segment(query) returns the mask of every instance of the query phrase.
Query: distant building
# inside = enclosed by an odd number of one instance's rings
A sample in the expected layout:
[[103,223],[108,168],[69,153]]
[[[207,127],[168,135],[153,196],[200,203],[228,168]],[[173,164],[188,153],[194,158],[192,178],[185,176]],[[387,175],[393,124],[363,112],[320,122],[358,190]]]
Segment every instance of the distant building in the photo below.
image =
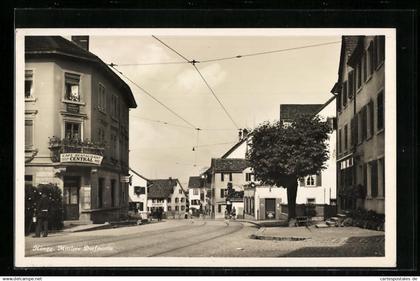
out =
[[183,216],[187,210],[188,206],[188,199],[186,191],[183,188],[178,179],[168,178],[170,179],[153,179],[148,181],[147,194],[148,194],[147,203],[147,210],[152,213],[160,208],[165,212],[167,217],[174,216]]
[[385,75],[384,67],[385,57],[385,36],[343,36],[338,74],[338,79],[331,92],[337,95],[337,104],[336,108],[338,132],[337,145],[337,168],[338,204],[340,210],[349,210],[360,208],[371,210],[384,214],[385,184],[384,169],[385,165],[384,148],[384,133]]
[[228,186],[230,183],[236,192],[230,203],[234,206],[238,215],[243,216],[243,197],[244,185],[250,183],[254,177],[248,161],[243,158],[212,158],[211,166],[207,171],[207,177],[210,178],[211,186],[210,193],[211,191],[212,207],[212,215],[216,218],[224,218],[227,202],[226,197]]
[[206,213],[207,208],[206,195],[207,195],[206,180],[204,177],[200,176],[193,176],[189,178],[188,187],[188,191],[189,209],[193,212],[197,212]]
[[127,214],[128,204],[129,146],[129,109],[137,106],[130,88],[100,58],[88,51],[89,37],[79,36],[72,42],[58,36],[25,36],[25,82],[24,93],[17,93],[25,96],[25,183],[36,186],[40,184],[49,183],[57,184],[63,193],[64,220],[82,223],[97,223],[119,219]]
[[129,196],[129,211],[147,211],[147,193],[148,179],[143,176],[137,172],[130,168],[130,173]]

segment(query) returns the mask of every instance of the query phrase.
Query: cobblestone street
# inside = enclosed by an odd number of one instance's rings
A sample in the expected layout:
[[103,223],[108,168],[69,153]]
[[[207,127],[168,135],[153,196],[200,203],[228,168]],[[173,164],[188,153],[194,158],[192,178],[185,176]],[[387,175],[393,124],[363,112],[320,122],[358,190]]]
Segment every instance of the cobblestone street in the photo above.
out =
[[[303,228],[287,228],[279,227],[258,229],[252,224],[231,221],[228,226],[223,220],[168,220],[159,223],[111,229],[72,233],[55,233],[46,238],[40,238],[26,237],[25,251],[27,256],[60,257],[80,257],[84,256],[95,257],[143,257],[147,256],[190,257],[245,257],[318,256],[323,257],[346,256],[384,256],[384,237],[383,232],[372,231],[356,228],[331,228],[327,229]],[[281,240],[269,239],[265,240],[251,239],[256,233],[262,234],[268,237],[276,236],[282,238]],[[291,241],[290,237],[301,237],[301,240]]]

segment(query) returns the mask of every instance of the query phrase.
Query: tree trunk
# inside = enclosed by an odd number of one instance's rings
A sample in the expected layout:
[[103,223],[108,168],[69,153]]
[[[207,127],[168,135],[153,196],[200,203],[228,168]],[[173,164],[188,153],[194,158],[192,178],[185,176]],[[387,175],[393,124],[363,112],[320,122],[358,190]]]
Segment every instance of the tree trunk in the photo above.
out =
[[287,188],[287,192],[288,212],[288,220],[290,221],[296,217],[296,200],[298,183],[297,182],[297,178],[290,179],[286,188]]

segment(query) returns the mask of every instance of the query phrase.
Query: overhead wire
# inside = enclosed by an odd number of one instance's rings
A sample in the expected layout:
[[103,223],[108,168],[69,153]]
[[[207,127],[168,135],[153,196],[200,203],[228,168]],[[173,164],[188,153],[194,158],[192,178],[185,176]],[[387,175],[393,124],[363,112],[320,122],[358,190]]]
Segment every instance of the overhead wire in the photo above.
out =
[[196,66],[195,64],[199,62],[195,60],[190,60],[183,55],[167,44],[155,36],[153,35],[151,36],[154,38],[165,46],[169,49],[174,52],[182,58],[187,62],[191,63],[194,68],[195,69],[210,91],[219,104],[237,129],[239,129],[239,127],[227,110],[215,93],[214,91],[209,84],[202,74]]
[[335,41],[327,42],[316,44],[300,46],[282,49],[278,49],[274,50],[258,52],[245,54],[241,54],[232,56],[215,58],[214,59],[200,60],[190,60],[185,57],[181,54],[176,51],[168,45],[158,38],[153,35],[151,36],[173,51],[182,57],[185,61],[163,62],[139,63],[122,64],[118,64],[118,66],[140,66],[154,65],[177,64],[183,64],[195,62],[196,63],[206,63],[220,61],[238,59],[249,57],[264,55],[275,53],[279,53],[284,52],[296,50],[316,47],[337,44],[342,42],[340,41]]
[[112,68],[129,81],[133,84],[143,92],[155,101],[161,105],[177,117],[183,121],[191,127],[195,129],[195,128],[198,128],[191,123],[177,113],[162,102],[156,98],[146,90],[138,84],[123,73],[114,66],[116,65],[112,63],[108,65]]

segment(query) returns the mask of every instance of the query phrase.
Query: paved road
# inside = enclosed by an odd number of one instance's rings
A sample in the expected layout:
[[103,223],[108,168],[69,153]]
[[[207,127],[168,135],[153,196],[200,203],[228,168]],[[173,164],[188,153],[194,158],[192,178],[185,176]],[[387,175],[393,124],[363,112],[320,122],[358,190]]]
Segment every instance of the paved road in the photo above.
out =
[[[224,221],[202,220],[170,220],[162,222],[144,225],[75,233],[59,233],[53,234],[46,238],[25,237],[25,248],[26,256],[71,257],[152,257],[157,256],[180,257],[263,257],[300,256],[310,253],[316,246],[321,253],[323,248],[328,249],[328,256],[341,256],[335,249],[340,249],[344,242],[336,239],[310,239],[303,241],[279,241],[250,239],[250,235],[255,234],[258,228],[250,224],[237,222],[230,222],[228,226]],[[304,248],[304,252],[297,251]]]

